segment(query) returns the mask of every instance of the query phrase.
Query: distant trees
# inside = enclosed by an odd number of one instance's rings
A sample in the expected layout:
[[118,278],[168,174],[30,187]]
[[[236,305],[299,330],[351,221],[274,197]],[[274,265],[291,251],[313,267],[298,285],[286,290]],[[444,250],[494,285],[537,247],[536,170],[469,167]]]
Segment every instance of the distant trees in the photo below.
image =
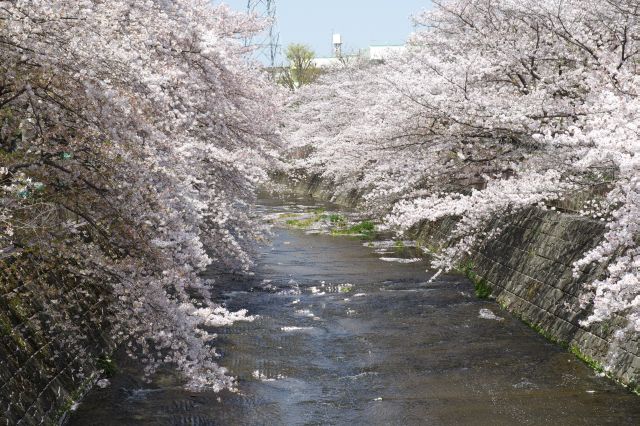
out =
[[292,44],[287,47],[286,56],[290,67],[284,69],[279,79],[279,82],[292,90],[315,81],[320,74],[320,70],[314,65],[315,54],[308,46],[301,44]]
[[[544,206],[579,192],[593,195],[589,203],[575,210],[609,224],[605,240],[576,264],[576,274],[595,261],[609,264],[608,275],[590,285],[584,304],[593,303],[593,313],[584,324],[606,320],[622,313],[631,320],[619,334],[640,332],[640,109],[640,15],[637,1],[627,0],[497,0],[433,1],[437,9],[414,17],[420,29],[410,39],[407,55],[376,67],[359,67],[338,71],[310,86],[303,87],[291,97],[286,138],[293,153],[307,152],[305,159],[291,159],[291,169],[319,175],[334,182],[337,192],[364,194],[365,209],[385,215],[388,226],[403,231],[423,220],[434,221],[450,215],[461,219],[451,235],[450,247],[437,255],[436,267],[453,269],[476,244],[491,218],[530,206]],[[608,188],[604,197],[591,189]]]

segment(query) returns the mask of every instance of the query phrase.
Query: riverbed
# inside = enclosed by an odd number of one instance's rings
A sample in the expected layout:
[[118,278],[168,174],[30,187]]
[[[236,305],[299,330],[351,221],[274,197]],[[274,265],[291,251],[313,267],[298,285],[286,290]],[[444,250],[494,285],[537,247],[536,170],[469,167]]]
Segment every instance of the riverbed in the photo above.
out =
[[[408,424],[447,425],[640,424],[640,399],[594,371],[565,350],[549,342],[491,301],[478,299],[470,282],[459,275],[444,275],[431,282],[426,261],[416,259],[416,250],[404,244],[383,244],[353,236],[336,236],[276,225],[270,243],[261,245],[255,277],[217,279],[216,297],[231,310],[247,309],[257,319],[218,329],[217,347],[221,356],[219,361],[237,380],[237,392],[194,393],[181,390],[179,378],[166,371],[151,384],[145,384],[135,373],[135,364],[122,360],[119,372],[108,387],[91,391],[70,418],[70,425],[308,425],[323,424],[404,425]],[[305,199],[262,198],[259,212],[266,217],[309,211],[322,207],[332,212],[338,207]]]

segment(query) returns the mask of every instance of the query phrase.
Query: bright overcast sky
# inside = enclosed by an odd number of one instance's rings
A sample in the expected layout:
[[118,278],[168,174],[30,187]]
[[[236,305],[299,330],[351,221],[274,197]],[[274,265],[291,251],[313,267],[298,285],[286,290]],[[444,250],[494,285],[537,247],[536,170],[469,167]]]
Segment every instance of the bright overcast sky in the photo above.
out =
[[[275,0],[277,7],[277,19],[280,36],[280,44],[284,47],[291,43],[302,43],[311,46],[317,56],[330,56],[332,52],[331,40],[333,31],[342,35],[344,52],[353,52],[371,45],[388,44],[403,44],[412,30],[410,16],[414,13],[431,7],[430,0]],[[247,0],[214,0],[213,3],[218,4],[223,2],[235,9],[246,10]]]

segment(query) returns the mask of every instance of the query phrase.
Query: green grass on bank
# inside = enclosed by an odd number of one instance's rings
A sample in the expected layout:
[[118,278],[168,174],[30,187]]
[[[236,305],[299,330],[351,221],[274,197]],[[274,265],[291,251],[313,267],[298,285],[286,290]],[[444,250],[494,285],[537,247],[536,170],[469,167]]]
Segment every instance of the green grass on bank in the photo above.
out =
[[370,221],[366,220],[359,223],[346,228],[340,229],[333,229],[331,232],[332,235],[359,235],[368,238],[373,237],[375,234],[376,228],[374,223]]

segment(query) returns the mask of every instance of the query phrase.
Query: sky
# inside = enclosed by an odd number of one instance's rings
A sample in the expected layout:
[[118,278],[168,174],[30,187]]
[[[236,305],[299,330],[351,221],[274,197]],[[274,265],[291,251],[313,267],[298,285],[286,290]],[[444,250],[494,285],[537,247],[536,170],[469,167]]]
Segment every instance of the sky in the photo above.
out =
[[[372,45],[402,45],[413,29],[410,17],[413,13],[432,7],[430,0],[275,0],[277,9],[277,25],[283,51],[290,43],[301,43],[310,46],[318,57],[332,56],[332,33],[338,33],[342,35],[344,53],[354,52]],[[213,0],[214,4],[226,3],[234,9],[246,10],[247,0]]]

